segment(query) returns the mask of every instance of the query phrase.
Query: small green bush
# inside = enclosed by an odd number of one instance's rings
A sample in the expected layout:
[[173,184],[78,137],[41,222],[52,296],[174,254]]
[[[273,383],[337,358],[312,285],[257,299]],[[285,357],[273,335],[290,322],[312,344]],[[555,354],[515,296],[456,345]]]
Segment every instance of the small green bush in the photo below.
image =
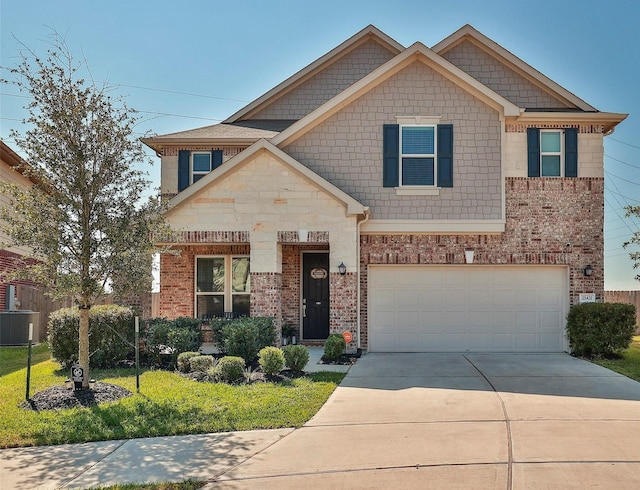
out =
[[280,372],[284,368],[285,360],[282,350],[276,347],[268,346],[261,349],[258,354],[259,359],[259,363],[264,373],[268,375],[274,375]]
[[240,357],[232,356],[226,356],[219,360],[215,370],[215,376],[218,381],[226,383],[237,383],[244,380],[245,361]]
[[282,348],[285,360],[285,366],[295,372],[302,372],[306,366],[309,360],[309,353],[307,348],[302,345],[288,345]]
[[[119,361],[133,359],[135,350],[134,343],[134,316],[131,308],[115,305],[95,305],[89,311],[89,348],[90,358],[89,363],[91,368],[105,368],[116,367]],[[49,318],[48,329],[48,339],[52,356],[64,369],[70,368],[78,359],[79,321],[80,317],[79,308],[63,308],[52,313]]]
[[276,335],[273,318],[255,317],[257,318],[244,318],[228,321],[222,328],[222,342],[223,350],[226,354],[243,358],[247,364],[254,360],[261,348],[272,345],[275,341]]
[[572,351],[576,355],[588,357],[594,357],[610,355],[625,349],[631,344],[635,329],[635,306],[631,304],[615,303],[584,303],[571,306],[567,319],[567,334]]
[[207,372],[210,368],[214,367],[214,360],[213,356],[209,355],[197,355],[189,359],[189,363],[191,372]]
[[177,360],[177,367],[180,372],[188,373],[190,370],[190,359],[197,356],[200,356],[200,352],[189,351],[183,352],[178,355]]
[[326,359],[333,360],[339,358],[344,352],[346,348],[346,343],[343,337],[339,334],[330,334],[325,342],[324,349],[324,355]]
[[169,320],[165,318],[158,318],[147,320],[144,327],[143,342],[149,364],[154,365],[163,365],[163,358],[168,358],[170,364],[175,366],[179,354],[183,352],[196,351],[202,346],[201,337],[201,321],[197,319],[185,317],[181,317],[174,320]]

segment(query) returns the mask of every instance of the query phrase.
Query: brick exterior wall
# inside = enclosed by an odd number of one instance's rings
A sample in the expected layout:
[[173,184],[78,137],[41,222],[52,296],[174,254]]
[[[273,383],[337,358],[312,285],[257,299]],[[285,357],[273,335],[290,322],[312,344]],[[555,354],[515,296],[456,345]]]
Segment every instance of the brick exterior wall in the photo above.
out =
[[330,99],[392,58],[393,54],[381,45],[373,41],[368,41],[357,47],[302,84],[285,94],[260,112],[253,116],[254,119],[299,119],[305,116]]
[[250,316],[255,317],[273,317],[277,335],[277,341],[279,346],[281,339],[280,331],[282,323],[282,314],[281,310],[282,294],[282,274],[278,273],[255,273],[251,272],[251,299]]
[[[464,249],[475,250],[474,264],[542,264],[567,265],[569,269],[569,295],[571,304],[577,304],[580,292],[594,292],[598,301],[604,300],[604,244],[603,240],[604,204],[604,179],[508,178],[506,182],[506,210],[507,218],[504,233],[493,235],[362,235],[361,240],[361,329],[363,346],[367,346],[367,288],[368,266],[374,264],[465,264]],[[593,265],[594,273],[591,277],[584,277],[583,270],[587,264]]]
[[443,57],[517,106],[525,108],[554,109],[569,107],[566,103],[555,98],[530,82],[525,78],[468,41],[463,41],[445,53]]
[[[5,250],[0,250],[0,274],[10,272],[21,266],[23,259],[21,255]],[[5,310],[7,306],[6,289],[7,285],[21,285],[38,286],[38,283],[27,280],[15,280],[4,283],[0,283],[0,310]],[[27,259],[27,263],[34,263],[34,260]]]
[[357,275],[354,273],[348,273],[343,276],[338,273],[330,273],[330,333],[336,333],[341,334],[346,331],[351,332],[353,340],[347,346],[347,350],[351,352],[355,351],[357,346]]
[[240,245],[222,244],[220,245],[204,245],[178,246],[174,247],[181,255],[162,254],[160,260],[160,275],[161,277],[159,315],[171,319],[183,316],[194,317],[194,287],[195,257],[199,255],[249,255],[249,245]]

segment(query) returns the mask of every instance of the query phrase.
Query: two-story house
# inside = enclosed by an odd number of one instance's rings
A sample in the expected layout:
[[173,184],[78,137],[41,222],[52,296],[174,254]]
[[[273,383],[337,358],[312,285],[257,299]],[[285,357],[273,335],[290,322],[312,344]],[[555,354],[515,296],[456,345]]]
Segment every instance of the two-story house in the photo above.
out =
[[277,323],[299,326],[302,340],[325,339],[330,332],[352,332],[351,346],[376,351],[562,351],[568,348],[564,333],[567,310],[585,292],[603,300],[603,203],[604,197],[603,140],[627,115],[601,112],[569,92],[467,24],[431,48],[418,42],[406,48],[370,25],[219,124],[143,140],[162,158],[162,194],[170,200],[166,218],[178,232],[179,255],[161,257],[160,314],[167,317],[233,314],[274,317]]

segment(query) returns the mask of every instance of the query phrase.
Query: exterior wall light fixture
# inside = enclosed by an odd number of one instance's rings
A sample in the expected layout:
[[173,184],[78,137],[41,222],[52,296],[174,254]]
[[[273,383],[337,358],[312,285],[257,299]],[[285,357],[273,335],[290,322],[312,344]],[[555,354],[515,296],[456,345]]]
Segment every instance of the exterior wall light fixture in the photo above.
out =
[[343,262],[340,262],[342,263],[338,266],[338,270],[340,274],[341,275],[345,275],[347,269]]
[[593,269],[591,265],[590,264],[585,267],[583,272],[584,274],[584,276],[589,277],[593,275]]

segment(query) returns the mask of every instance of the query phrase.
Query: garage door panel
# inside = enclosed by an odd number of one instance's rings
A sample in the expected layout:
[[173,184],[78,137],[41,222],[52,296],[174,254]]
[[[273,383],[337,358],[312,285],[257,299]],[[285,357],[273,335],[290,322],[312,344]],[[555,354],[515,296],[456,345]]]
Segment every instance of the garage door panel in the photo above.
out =
[[564,323],[568,306],[568,276],[566,266],[486,266],[466,265],[462,266],[369,266],[368,296],[369,300],[368,321],[370,349],[376,351],[559,351],[565,349]]

